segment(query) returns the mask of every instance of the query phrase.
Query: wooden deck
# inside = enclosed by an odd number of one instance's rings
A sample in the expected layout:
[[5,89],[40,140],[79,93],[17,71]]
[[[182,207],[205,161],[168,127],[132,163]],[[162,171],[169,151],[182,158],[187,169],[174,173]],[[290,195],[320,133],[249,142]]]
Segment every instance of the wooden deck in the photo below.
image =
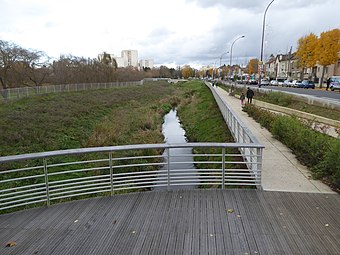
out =
[[[340,254],[340,195],[274,192],[251,190],[190,190],[188,191],[166,191],[138,193],[91,199],[55,205],[47,208],[38,208],[0,216],[0,254],[120,254],[240,254]],[[5,247],[9,241],[15,241],[16,245],[12,247]]]

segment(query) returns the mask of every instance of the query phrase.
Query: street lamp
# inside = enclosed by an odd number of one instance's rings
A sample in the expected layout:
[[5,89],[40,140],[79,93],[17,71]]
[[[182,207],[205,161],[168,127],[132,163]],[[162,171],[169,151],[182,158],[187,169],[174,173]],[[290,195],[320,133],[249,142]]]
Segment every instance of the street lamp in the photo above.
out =
[[229,51],[224,53],[223,53],[220,58],[220,68],[221,66],[221,61],[223,56],[229,53]]
[[244,35],[243,35],[239,37],[234,40],[231,46],[230,55],[230,68],[231,70],[232,62],[232,51],[234,43],[238,40],[245,37]]
[[219,78],[220,76],[221,61],[223,56],[229,53],[229,51],[224,53],[220,56],[220,60],[219,71]]
[[230,67],[232,64],[232,51],[234,43],[238,40],[245,37],[244,35],[243,35],[239,37],[234,40],[231,46],[230,55]]
[[264,13],[263,19],[262,36],[261,46],[260,63],[261,67],[260,65],[259,83],[259,86],[261,86],[262,71],[263,59],[263,54],[264,40],[265,24],[265,20],[267,11],[270,6],[274,1],[275,0],[272,0],[267,6]]

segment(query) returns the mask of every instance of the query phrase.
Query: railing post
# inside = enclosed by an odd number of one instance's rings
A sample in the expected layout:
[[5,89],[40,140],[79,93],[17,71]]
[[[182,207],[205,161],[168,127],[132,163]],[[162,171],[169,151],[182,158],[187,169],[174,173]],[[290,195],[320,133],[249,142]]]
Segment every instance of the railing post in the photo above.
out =
[[50,201],[49,190],[48,175],[47,163],[47,159],[45,158],[43,158],[44,171],[45,179],[46,195],[46,200],[47,206],[50,206]]
[[170,188],[170,148],[167,148],[167,189],[169,192]]
[[110,180],[111,192],[111,196],[115,195],[114,194],[113,179],[113,171],[112,156],[112,152],[110,152],[109,155],[109,160],[110,176]]
[[225,187],[225,149],[223,146],[222,151],[222,189],[226,188]]
[[262,189],[262,155],[263,149],[261,148],[257,148],[257,159],[256,180],[256,182],[258,178],[259,180],[259,185],[256,186],[260,189]]

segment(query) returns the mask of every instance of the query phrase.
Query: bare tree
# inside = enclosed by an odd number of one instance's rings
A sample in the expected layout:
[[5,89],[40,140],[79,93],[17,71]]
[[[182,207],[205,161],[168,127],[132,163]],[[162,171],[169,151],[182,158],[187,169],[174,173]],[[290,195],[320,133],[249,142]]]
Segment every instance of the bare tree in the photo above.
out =
[[21,60],[24,52],[24,49],[23,49],[15,44],[6,41],[0,40],[0,82],[2,89],[6,89],[10,86],[11,82],[9,79],[9,75],[13,68],[16,63]]

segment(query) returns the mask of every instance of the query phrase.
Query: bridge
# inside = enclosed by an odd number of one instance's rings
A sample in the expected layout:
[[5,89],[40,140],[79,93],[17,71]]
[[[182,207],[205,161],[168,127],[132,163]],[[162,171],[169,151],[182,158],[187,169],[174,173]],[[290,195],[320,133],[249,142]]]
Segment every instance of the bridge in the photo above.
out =
[[[9,210],[37,204],[43,207],[0,215],[0,254],[7,254],[292,254],[338,254],[340,249],[340,203],[339,196],[321,182],[313,181],[285,147],[266,135],[253,135],[254,131],[265,133],[240,112],[240,105],[223,91],[208,84],[235,139],[235,144],[208,144],[198,143],[183,145],[136,145],[81,149],[2,157],[0,163],[4,165],[15,162],[17,167],[0,173],[4,175],[14,172],[21,173],[21,177],[1,179],[0,210]],[[184,168],[177,168],[174,172],[171,150],[185,146],[199,152],[192,154],[194,164],[198,166],[198,173]],[[163,167],[157,176],[153,170]],[[75,197],[88,199],[71,201]],[[193,185],[196,189],[182,189]],[[68,156],[66,162],[61,156]],[[136,192],[123,194],[130,190]],[[90,198],[94,195],[101,198]]]

